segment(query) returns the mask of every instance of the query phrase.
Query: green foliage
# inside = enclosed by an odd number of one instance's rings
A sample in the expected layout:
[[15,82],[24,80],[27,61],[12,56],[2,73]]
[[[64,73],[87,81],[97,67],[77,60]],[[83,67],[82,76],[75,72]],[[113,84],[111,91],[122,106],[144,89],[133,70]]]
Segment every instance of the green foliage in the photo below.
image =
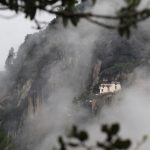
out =
[[86,150],[90,150],[100,148],[98,149],[107,150],[128,150],[131,146],[131,140],[129,139],[124,139],[119,136],[120,127],[119,124],[115,123],[111,125],[110,126],[106,124],[101,127],[101,131],[106,135],[106,139],[103,141],[99,141],[94,144],[96,145],[89,146],[89,144],[87,144],[89,137],[88,133],[87,132],[83,130],[79,130],[76,126],[73,126],[70,132],[71,133],[64,138],[59,136],[58,141],[60,149],[61,150],[67,150],[69,148],[82,148]]
[[[125,36],[129,38],[131,33],[131,29],[132,27],[137,28],[137,26],[138,22],[142,21],[150,17],[150,10],[149,8],[141,10],[137,9],[141,2],[141,0],[123,0],[126,4],[126,6],[122,7],[115,16],[109,15],[94,14],[90,12],[86,13],[81,11],[77,9],[77,0],[0,0],[0,3],[2,7],[0,9],[9,9],[15,11],[16,13],[20,12],[24,13],[27,18],[28,16],[31,20],[35,20],[35,23],[37,24],[37,28],[40,28],[40,23],[35,19],[37,11],[44,11],[62,18],[64,26],[66,27],[67,26],[69,21],[75,26],[77,26],[81,18],[82,19],[83,18],[91,22],[103,27],[110,29],[117,29],[119,33],[121,36]],[[115,26],[101,22],[101,19],[110,20],[118,20],[119,24]],[[97,0],[91,0],[93,4],[94,6]],[[83,3],[87,0],[82,0]]]
[[105,150],[117,150],[124,149],[124,150],[129,148],[131,145],[131,141],[129,139],[125,139],[125,140],[121,138],[118,134],[120,130],[119,124],[115,123],[115,124],[110,125],[112,126],[104,125],[103,124],[101,131],[106,134],[106,138],[104,142],[97,142],[97,146],[104,149]]
[[73,101],[75,103],[82,102],[88,100],[89,100],[89,92],[87,91],[85,92],[83,92],[79,97],[75,97]]
[[144,20],[150,16],[150,11],[149,9],[145,9],[141,11],[140,11],[137,9],[141,2],[141,0],[124,0],[126,4],[126,6],[121,8],[118,12],[119,22],[120,22],[119,24],[118,31],[121,36],[125,36],[124,35],[129,38],[131,33],[131,27],[137,28],[137,24],[139,21],[143,21]]
[[86,141],[88,139],[88,135],[86,131],[82,130],[80,132],[76,126],[73,126],[72,130],[68,136],[71,138],[76,138],[82,142]]
[[7,135],[3,129],[0,129],[0,150],[7,150],[5,149],[10,150],[14,149],[12,148],[13,146],[11,144],[11,138],[7,136]]

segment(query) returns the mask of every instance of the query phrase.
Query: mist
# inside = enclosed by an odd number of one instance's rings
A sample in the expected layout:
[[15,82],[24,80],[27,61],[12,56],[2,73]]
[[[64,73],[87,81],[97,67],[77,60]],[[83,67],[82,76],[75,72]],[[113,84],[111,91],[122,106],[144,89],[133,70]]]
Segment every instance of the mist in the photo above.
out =
[[[5,109],[10,110],[4,114],[5,118],[2,124],[8,132],[16,135],[15,138],[16,143],[20,145],[20,149],[26,149],[47,150],[56,144],[57,136],[65,133],[65,132],[73,123],[83,127],[87,128],[93,138],[93,139],[99,137],[97,130],[99,130],[99,126],[104,123],[108,123],[119,122],[121,126],[121,134],[126,137],[131,137],[135,143],[144,135],[148,135],[150,130],[149,121],[150,109],[149,111],[150,102],[149,100],[150,96],[149,91],[150,87],[149,68],[143,65],[135,67],[126,80],[121,92],[115,96],[110,106],[104,105],[102,109],[96,117],[90,118],[89,112],[84,108],[79,108],[72,103],[73,99],[84,92],[89,84],[89,77],[92,73],[92,70],[97,61],[102,61],[104,66],[108,66],[114,58],[117,51],[125,52],[123,51],[129,48],[135,57],[142,59],[147,57],[149,53],[150,42],[150,37],[148,29],[149,25],[149,21],[141,23],[137,31],[133,31],[130,39],[121,38],[116,31],[109,31],[100,27],[90,23],[82,19],[77,27],[73,27],[70,22],[67,28],[64,28],[61,23],[61,19],[57,19],[55,24],[49,24],[46,29],[32,35],[27,35],[24,42],[19,49],[16,57],[11,68],[7,68],[2,79],[0,88],[4,90],[0,93],[1,97],[5,97],[1,101],[1,105],[7,104]],[[118,8],[122,6],[122,2],[116,0],[112,1],[105,1],[101,0],[92,8],[89,3],[87,9],[94,12],[106,14],[115,13]],[[145,48],[147,51],[143,53],[140,51]],[[145,0],[142,7],[148,4]],[[116,24],[116,22],[111,22],[112,24]]]

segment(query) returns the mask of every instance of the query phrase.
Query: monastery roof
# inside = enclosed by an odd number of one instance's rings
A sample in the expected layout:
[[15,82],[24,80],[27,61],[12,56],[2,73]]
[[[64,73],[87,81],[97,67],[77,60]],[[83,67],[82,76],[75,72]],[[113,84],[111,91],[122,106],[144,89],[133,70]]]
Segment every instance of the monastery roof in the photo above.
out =
[[120,82],[118,81],[104,81],[100,83],[100,85],[103,84],[120,84]]

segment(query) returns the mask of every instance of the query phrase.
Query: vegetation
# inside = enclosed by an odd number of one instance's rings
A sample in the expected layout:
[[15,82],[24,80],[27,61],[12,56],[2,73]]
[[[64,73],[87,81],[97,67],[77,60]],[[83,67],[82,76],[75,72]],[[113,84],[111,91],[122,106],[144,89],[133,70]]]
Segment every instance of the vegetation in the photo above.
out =
[[[59,146],[59,150],[66,150],[70,148],[77,148],[75,149],[81,148],[87,150],[101,149],[102,150],[129,150],[129,148],[131,148],[132,143],[130,139],[125,139],[119,136],[120,127],[119,124],[115,123],[111,125],[104,124],[106,125],[102,125],[101,130],[103,134],[104,132],[106,139],[105,137],[104,141],[96,141],[95,145],[90,145],[87,143],[89,138],[89,136],[87,132],[83,130],[79,130],[76,126],[73,126],[70,133],[65,137],[64,138],[60,136],[58,139]],[[144,136],[141,142],[136,148],[138,149],[141,145],[142,144],[146,141],[147,137],[145,136]]]
[[[88,21],[108,29],[114,29],[118,30],[118,31],[121,36],[125,36],[129,37],[130,35],[131,29],[132,27],[137,28],[137,23],[142,21],[150,17],[150,10],[149,8],[145,8],[141,10],[138,9],[139,5],[141,4],[142,0],[122,0],[126,3],[125,4],[120,10],[119,9],[115,16],[109,15],[94,14],[91,12],[85,12],[78,9],[77,4],[77,0],[0,0],[0,5],[1,5],[0,9],[1,11],[8,10],[8,9],[16,12],[17,13],[21,12],[25,14],[25,16],[31,18],[29,19],[34,20],[37,25],[37,28],[40,29],[41,27],[40,23],[36,18],[37,11],[42,11],[47,12],[47,13],[56,15],[57,17],[61,17],[65,26],[68,24],[68,21],[71,21],[73,25],[77,25],[80,20],[81,19],[85,19]],[[113,20],[118,22],[118,24],[116,25],[111,25],[109,22]],[[98,0],[96,0],[91,0],[94,6],[97,1]],[[82,4],[88,0],[81,0]],[[108,24],[104,22],[108,21]],[[101,21],[102,18],[104,21]]]
[[[34,20],[37,25],[37,28],[40,29],[42,24],[36,19],[36,15],[37,11],[44,11],[57,16],[58,17],[62,18],[64,26],[67,26],[69,20],[75,27],[79,22],[82,18],[90,22],[105,28],[118,30],[118,33],[122,36],[129,37],[131,32],[131,28],[137,28],[138,23],[150,17],[150,8],[145,8],[139,11],[138,7],[142,1],[140,0],[124,0],[125,4],[116,14],[115,16],[109,15],[94,14],[91,12],[87,12],[81,11],[77,5],[78,5],[76,0],[0,0],[0,11],[10,10],[15,11],[17,15],[20,12],[24,13],[26,17],[28,17],[32,20]],[[120,130],[119,124],[114,124],[110,125],[103,125],[100,130],[106,135],[106,139],[104,141],[100,141],[96,142],[94,146],[90,146],[86,144],[89,138],[89,136],[87,132],[83,130],[80,131],[76,126],[73,127],[70,133],[67,137],[64,138],[59,136],[58,141],[60,146],[60,150],[65,150],[68,148],[78,148],[82,147],[86,150],[92,150],[98,148],[105,150],[128,150],[131,146],[132,143],[130,139],[124,139],[118,135]],[[132,70],[138,63],[138,58],[134,59],[131,59],[131,64],[128,60],[123,62],[122,63],[122,59],[119,63],[113,60],[113,66],[107,66],[107,69],[103,69],[101,76],[106,76],[106,74],[111,75],[111,72],[116,71],[116,75],[117,73],[123,70]],[[0,130],[0,150],[4,150],[8,148],[11,142],[11,138],[9,138],[3,130]],[[88,93],[83,93],[80,97],[75,100],[80,101],[80,99],[89,99],[93,96],[86,94]],[[109,21],[117,21],[119,23],[115,25],[110,25]],[[96,4],[96,0],[91,0],[94,6]],[[100,21],[104,18],[104,22]],[[82,0],[83,3],[87,0]],[[72,141],[73,138],[76,141]],[[107,24],[105,21],[108,20]]]
[[7,149],[12,150],[13,150],[13,147],[11,141],[11,137],[8,137],[6,133],[3,129],[0,129],[0,150],[9,150]]

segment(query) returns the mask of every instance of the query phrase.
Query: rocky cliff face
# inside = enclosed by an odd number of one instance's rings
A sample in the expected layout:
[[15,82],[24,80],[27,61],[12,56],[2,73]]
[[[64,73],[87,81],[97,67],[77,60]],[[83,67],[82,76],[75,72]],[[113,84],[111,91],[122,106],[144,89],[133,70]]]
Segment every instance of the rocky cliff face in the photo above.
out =
[[[46,131],[56,124],[61,125],[62,118],[65,116],[65,121],[67,115],[72,113],[72,101],[76,95],[77,96],[86,91],[93,93],[97,90],[99,83],[105,78],[111,80],[115,79],[119,80],[123,80],[125,75],[131,72],[136,67],[142,64],[143,60],[147,63],[149,59],[148,56],[149,35],[147,35],[147,42],[143,43],[145,41],[141,35],[145,34],[143,31],[135,33],[131,39],[129,40],[121,38],[114,32],[106,31],[100,31],[99,28],[93,25],[89,25],[83,28],[87,22],[82,21],[77,28],[71,26],[65,29],[59,22],[61,20],[57,20],[51,24],[44,30],[32,35],[27,35],[24,42],[20,47],[18,51],[17,56],[13,61],[13,65],[2,74],[0,87],[1,91],[0,108],[0,120],[1,126],[5,128],[9,132],[14,135],[20,132],[26,118],[35,114],[39,111],[43,111],[43,106],[47,108],[50,121],[55,114],[59,120],[55,121],[51,121],[46,127]],[[141,49],[144,49],[145,54],[141,54]]]
[[66,30],[60,23],[56,22],[51,24],[44,30],[32,35],[27,36],[24,43],[20,47],[16,57],[11,65],[5,72],[6,76],[2,79],[1,85],[5,87],[5,91],[0,93],[2,98],[0,104],[3,109],[1,109],[1,126],[5,128],[8,132],[15,136],[17,132],[19,132],[27,116],[31,116],[39,110],[42,105],[49,105],[52,110],[52,114],[54,114],[53,110],[58,103],[58,107],[63,107],[57,110],[59,111],[63,108],[66,109],[66,102],[70,105],[72,100],[74,96],[79,94],[86,89],[87,83],[92,65],[92,60],[91,62],[92,55],[91,51],[95,41],[95,33],[88,32],[87,36],[88,34],[93,36],[88,38],[84,34],[89,30],[81,31],[80,26],[76,29],[72,26]]

